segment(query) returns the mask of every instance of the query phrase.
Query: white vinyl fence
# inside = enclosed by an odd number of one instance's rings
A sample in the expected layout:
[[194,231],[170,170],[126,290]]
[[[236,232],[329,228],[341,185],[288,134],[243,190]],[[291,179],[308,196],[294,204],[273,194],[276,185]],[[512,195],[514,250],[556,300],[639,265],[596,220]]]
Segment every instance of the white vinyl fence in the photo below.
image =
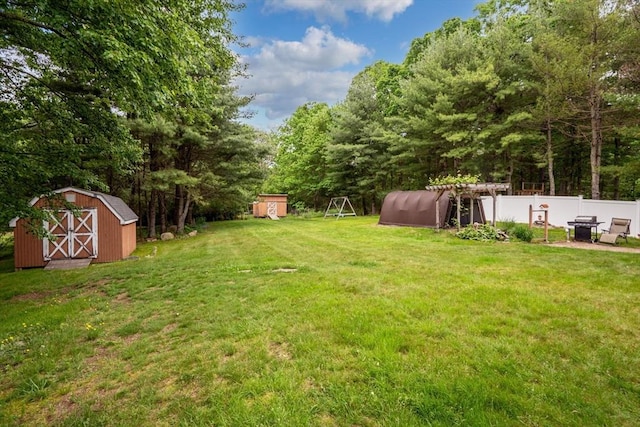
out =
[[[604,222],[598,227],[599,231],[608,228],[613,217],[631,219],[630,231],[632,237],[638,237],[640,233],[640,200],[634,201],[618,201],[585,199],[581,196],[544,196],[540,195],[524,196],[510,196],[498,195],[496,201],[496,221],[512,220],[519,223],[529,223],[529,205],[532,205],[534,210],[539,209],[540,204],[548,204],[549,223],[554,226],[567,227],[567,222],[573,220],[579,215],[597,216],[598,222]],[[493,202],[491,196],[482,197],[485,216],[489,221],[493,216]],[[543,212],[534,212],[534,221],[538,215]]]

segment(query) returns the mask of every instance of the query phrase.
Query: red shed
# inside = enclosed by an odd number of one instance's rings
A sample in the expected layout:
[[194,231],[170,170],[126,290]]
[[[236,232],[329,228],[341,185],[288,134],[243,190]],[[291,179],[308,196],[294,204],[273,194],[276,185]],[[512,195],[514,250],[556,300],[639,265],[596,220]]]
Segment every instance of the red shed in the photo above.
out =
[[285,217],[287,214],[287,204],[288,194],[260,194],[257,201],[253,202],[253,217],[270,217],[275,220],[279,217]]
[[[27,232],[26,221],[20,218],[14,218],[9,225],[14,228],[14,260],[16,269],[31,267],[42,267],[52,260],[89,259],[93,262],[110,262],[120,260],[130,255],[136,249],[136,224],[138,217],[120,198],[103,193],[68,187],[54,191],[78,208],[75,215],[73,210],[62,209],[51,211],[51,220],[45,221],[43,225],[56,239],[40,239]],[[46,207],[45,199],[36,196],[31,202],[31,206]]]

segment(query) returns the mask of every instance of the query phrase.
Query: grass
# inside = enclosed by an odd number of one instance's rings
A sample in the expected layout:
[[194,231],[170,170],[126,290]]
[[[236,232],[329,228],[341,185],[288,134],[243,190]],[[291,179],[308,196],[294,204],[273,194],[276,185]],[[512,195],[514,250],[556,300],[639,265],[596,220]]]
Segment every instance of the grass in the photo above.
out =
[[[374,217],[340,219],[288,218],[279,221],[255,220],[213,223],[195,238],[139,244],[138,260],[93,266],[83,270],[10,272],[10,259],[0,264],[0,425],[137,425],[141,426],[208,425],[364,426],[461,425],[637,425],[640,418],[640,265],[637,254],[589,251],[518,242],[492,243],[459,240],[446,231],[378,226]],[[563,229],[551,237],[564,240]]]

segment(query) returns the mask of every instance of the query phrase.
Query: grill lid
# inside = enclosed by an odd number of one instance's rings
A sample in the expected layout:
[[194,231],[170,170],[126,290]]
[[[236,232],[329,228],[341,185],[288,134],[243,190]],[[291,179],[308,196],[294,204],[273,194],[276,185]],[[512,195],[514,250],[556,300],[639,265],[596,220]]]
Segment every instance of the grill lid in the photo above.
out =
[[597,223],[597,216],[593,216],[583,215],[581,216],[577,216],[574,221],[574,222],[579,223]]

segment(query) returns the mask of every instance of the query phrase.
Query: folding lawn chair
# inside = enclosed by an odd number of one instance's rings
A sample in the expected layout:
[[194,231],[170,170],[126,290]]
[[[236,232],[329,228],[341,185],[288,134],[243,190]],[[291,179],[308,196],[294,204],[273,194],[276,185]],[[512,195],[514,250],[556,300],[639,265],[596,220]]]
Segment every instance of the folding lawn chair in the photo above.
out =
[[617,237],[623,237],[627,243],[628,242],[627,237],[630,233],[630,227],[631,219],[616,218],[612,218],[611,224],[609,229],[604,229],[600,237],[599,241],[605,243],[616,244]]

